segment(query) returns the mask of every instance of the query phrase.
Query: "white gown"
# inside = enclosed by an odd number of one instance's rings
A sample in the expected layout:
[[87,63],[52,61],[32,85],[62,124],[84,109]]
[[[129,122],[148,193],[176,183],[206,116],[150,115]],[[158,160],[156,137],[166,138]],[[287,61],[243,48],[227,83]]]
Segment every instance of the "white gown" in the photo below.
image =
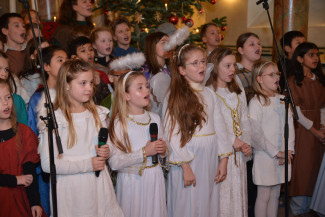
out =
[[[173,165],[170,169],[168,176],[167,203],[169,217],[215,217],[219,216],[219,196],[218,192],[219,184],[217,186],[214,180],[217,174],[218,160],[218,155],[227,154],[232,150],[228,148],[230,142],[225,127],[225,123],[223,118],[220,114],[220,108],[215,103],[215,94],[208,88],[201,86],[201,88],[204,88],[202,92],[198,92],[199,97],[201,94],[204,106],[207,117],[206,118],[207,122],[203,124],[202,128],[197,130],[191,140],[182,148],[180,148],[180,134],[177,134],[179,128],[177,122],[170,141],[171,150],[170,161]],[[184,188],[183,173],[182,169],[180,165],[188,161],[196,178],[196,187],[191,186]],[[165,132],[166,138],[168,138],[170,126],[169,118],[165,117],[166,127]],[[163,114],[165,114],[168,98],[166,96],[163,106]]]
[[[257,185],[270,186],[284,183],[285,179],[285,165],[279,165],[276,155],[279,151],[284,151],[284,133],[285,111],[284,103],[279,99],[285,97],[276,93],[275,97],[270,97],[271,105],[263,106],[265,101],[261,98],[262,103],[258,100],[257,96],[254,96],[249,103],[249,110],[252,133],[252,145],[254,148],[254,161],[252,173],[253,173],[253,182]],[[289,130],[288,150],[294,151],[295,134],[292,115],[289,109],[288,120]],[[288,171],[288,179],[290,182],[291,174],[291,164],[289,164]]]
[[[95,147],[98,143],[98,135],[99,129],[96,128],[94,119],[92,113],[87,110],[81,113],[71,113],[77,138],[76,144],[70,149],[67,148],[68,134],[69,125],[61,110],[59,108],[55,113],[58,126],[58,131],[61,138],[62,146],[64,152],[62,158],[59,158],[55,141],[54,152],[57,176],[57,194],[58,216],[71,217],[123,217],[123,213],[117,202],[110,176],[106,167],[100,174],[99,177],[96,177],[92,167],[92,157],[96,156]],[[41,161],[42,169],[49,174],[50,171],[47,130],[44,125],[40,125],[44,127],[39,129],[40,133],[40,142],[39,149],[41,157]],[[107,127],[105,120],[109,110],[98,105],[97,110],[103,127]]]
[[[228,159],[227,174],[227,179],[220,184],[219,194],[221,199],[220,202],[220,217],[232,217],[237,216],[244,217],[248,216],[248,207],[247,184],[247,179],[246,162],[248,159],[240,152],[236,152],[236,163],[234,154],[230,155]],[[224,99],[224,100],[231,109],[236,109],[238,104],[239,123],[242,135],[237,138],[250,145],[251,144],[250,129],[250,124],[248,118],[248,111],[245,93],[243,87],[241,94],[238,95],[238,99],[236,93],[232,93],[226,88],[218,88],[216,93]],[[220,107],[226,123],[226,127],[228,131],[230,140],[233,143],[229,145],[231,149],[236,137],[233,131],[233,121],[230,110],[221,99],[220,97],[217,97],[217,103]]]
[[[142,176],[139,175],[139,171],[143,166],[144,159],[142,149],[150,139],[149,128],[150,124],[146,125],[139,125],[129,120],[127,122],[127,129],[130,142],[132,149],[132,153],[124,153],[111,143],[108,144],[110,145],[111,155],[109,161],[111,168],[118,171],[118,175],[116,185],[116,191],[117,199],[124,213],[125,217],[167,217],[165,186],[164,178],[162,169],[160,165],[150,168],[144,169]],[[150,112],[140,115],[129,115],[136,121],[142,123],[147,123],[149,119],[148,113],[151,118],[151,123],[157,123],[158,127],[158,138],[162,138],[163,134],[163,129],[160,118],[157,114]],[[116,120],[115,132],[118,138],[122,141],[122,129],[120,123]],[[152,161],[151,157],[147,157],[146,166],[152,166]]]

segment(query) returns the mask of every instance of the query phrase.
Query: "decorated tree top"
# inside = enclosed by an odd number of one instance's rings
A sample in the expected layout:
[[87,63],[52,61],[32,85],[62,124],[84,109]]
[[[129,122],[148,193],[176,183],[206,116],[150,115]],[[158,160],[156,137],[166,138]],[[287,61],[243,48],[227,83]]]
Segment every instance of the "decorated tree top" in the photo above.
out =
[[[170,22],[174,24],[178,22],[179,18],[183,20],[183,22],[190,26],[193,25],[193,20],[190,19],[194,13],[194,8],[199,11],[203,11],[201,3],[203,2],[207,2],[207,0],[185,0],[181,1],[173,0],[97,0],[97,2],[95,10],[102,8],[107,16],[108,23],[119,16],[123,16],[128,18],[134,30],[131,38],[137,43],[137,47],[141,49],[145,38],[147,34],[152,32],[161,24],[165,22]],[[191,34],[190,39],[191,42],[200,40],[199,34]],[[223,20],[223,23],[216,23],[221,27],[226,25]],[[212,0],[208,0],[212,5],[216,2]]]

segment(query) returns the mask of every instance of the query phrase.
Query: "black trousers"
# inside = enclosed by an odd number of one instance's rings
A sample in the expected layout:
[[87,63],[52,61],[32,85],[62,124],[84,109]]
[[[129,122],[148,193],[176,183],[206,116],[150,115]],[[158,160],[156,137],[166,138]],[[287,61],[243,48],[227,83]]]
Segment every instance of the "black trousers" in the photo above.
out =
[[248,201],[248,216],[251,217],[255,217],[254,211],[256,198],[257,198],[257,187],[253,182],[252,176],[253,160],[251,160],[247,162],[247,183]]

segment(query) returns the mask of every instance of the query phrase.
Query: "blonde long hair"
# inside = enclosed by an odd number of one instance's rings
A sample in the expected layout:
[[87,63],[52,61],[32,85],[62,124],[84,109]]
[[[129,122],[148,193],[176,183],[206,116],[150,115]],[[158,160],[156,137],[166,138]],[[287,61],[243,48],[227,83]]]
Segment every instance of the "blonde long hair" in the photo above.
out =
[[[109,125],[109,137],[112,143],[120,150],[126,153],[130,153],[132,150],[127,130],[127,121],[128,107],[127,102],[125,97],[125,93],[129,93],[129,88],[132,82],[136,77],[140,76],[144,76],[143,72],[135,71],[123,75],[118,79],[118,84],[115,90],[115,98],[112,111],[112,114]],[[120,122],[122,131],[123,142],[117,138],[115,126],[117,122]],[[124,84],[124,79],[127,74],[129,74],[125,81]],[[149,105],[143,109],[149,110]]]
[[[82,73],[90,70],[93,72],[92,66],[88,63],[82,60],[77,59],[69,60],[62,64],[58,73],[56,89],[56,97],[54,103],[54,110],[60,109],[68,122],[69,126],[69,134],[67,147],[72,148],[77,141],[76,134],[72,119],[70,106],[70,102],[69,97],[67,91],[67,86],[72,80],[76,79],[78,75]],[[84,103],[84,107],[92,113],[95,120],[96,127],[99,129],[102,126],[97,109],[92,97],[91,97],[89,101]]]
[[166,119],[170,119],[169,140],[170,140],[176,124],[176,122],[179,126],[179,130],[177,134],[181,133],[180,147],[184,147],[186,143],[190,141],[195,132],[198,126],[201,130],[203,122],[206,122],[206,115],[204,109],[204,105],[200,102],[199,98],[183,75],[181,75],[179,71],[179,67],[186,68],[185,62],[189,57],[191,52],[196,51],[200,51],[205,54],[204,50],[194,45],[185,45],[180,48],[176,52],[172,62],[171,73],[172,77],[170,87],[170,94],[168,100],[167,108],[165,113]]
[[277,66],[274,62],[263,60],[259,60],[253,65],[252,70],[252,88],[254,92],[254,95],[256,95],[261,104],[262,103],[261,98],[264,100],[264,106],[268,106],[270,104],[270,100],[268,96],[264,94],[262,88],[258,82],[257,79],[257,77],[263,75],[264,72],[267,67],[272,65],[277,67]]

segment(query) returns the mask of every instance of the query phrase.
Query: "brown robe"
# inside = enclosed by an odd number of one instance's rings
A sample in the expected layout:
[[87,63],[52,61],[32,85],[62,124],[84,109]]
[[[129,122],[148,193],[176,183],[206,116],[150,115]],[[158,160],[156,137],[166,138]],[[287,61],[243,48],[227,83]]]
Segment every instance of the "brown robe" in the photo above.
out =
[[[290,187],[290,196],[312,196],[325,149],[325,146],[320,143],[312,134],[311,132],[295,121],[295,153],[292,165],[293,166]],[[295,104],[301,108],[301,110],[305,117],[313,121],[313,128],[320,130],[320,109],[325,106],[325,87],[317,80],[313,80],[305,77],[300,88],[296,83],[294,77],[290,77],[288,81]]]
[[25,50],[22,51],[8,50],[6,52],[7,57],[8,55],[9,63],[9,67],[11,72],[17,76],[23,71],[24,67],[24,63],[26,54]]

